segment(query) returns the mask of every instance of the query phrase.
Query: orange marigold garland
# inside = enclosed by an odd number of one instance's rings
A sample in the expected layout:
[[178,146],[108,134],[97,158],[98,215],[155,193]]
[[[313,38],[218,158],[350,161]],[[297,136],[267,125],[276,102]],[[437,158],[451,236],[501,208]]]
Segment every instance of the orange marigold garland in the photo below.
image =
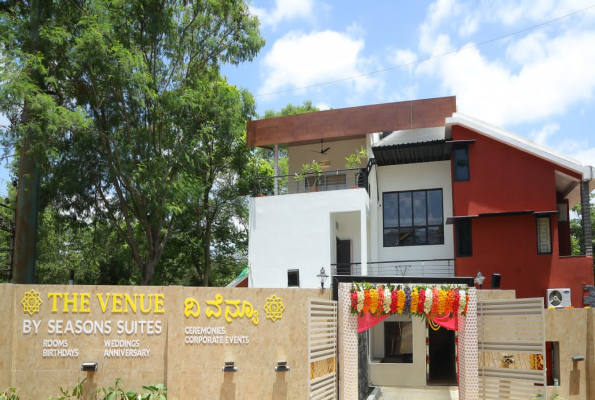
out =
[[432,290],[433,299],[431,309],[431,314],[433,315],[437,315],[440,301],[440,291],[435,286]]
[[404,290],[398,290],[398,295],[397,312],[400,314],[404,313],[403,312],[405,301],[405,294]]
[[378,293],[377,289],[370,289],[370,314],[375,315],[377,310],[378,304]]
[[384,314],[384,300],[385,302],[384,293],[384,288],[383,286],[379,286],[378,289],[378,301],[377,314],[380,315]]
[[365,313],[370,311],[370,291],[369,289],[365,289],[364,292],[364,299],[363,312]]
[[468,313],[467,312],[469,301],[469,297],[470,296],[466,295],[466,302],[464,310],[464,314]]
[[444,309],[444,315],[448,315],[452,312],[454,299],[454,294],[452,289],[449,289],[446,293],[446,297]]
[[415,314],[417,311],[418,307],[419,293],[417,288],[414,288],[411,293],[411,304],[410,308],[411,310],[411,314]]
[[447,293],[445,290],[441,289],[439,291],[439,301],[437,314],[440,315],[444,315],[445,313],[446,301]]

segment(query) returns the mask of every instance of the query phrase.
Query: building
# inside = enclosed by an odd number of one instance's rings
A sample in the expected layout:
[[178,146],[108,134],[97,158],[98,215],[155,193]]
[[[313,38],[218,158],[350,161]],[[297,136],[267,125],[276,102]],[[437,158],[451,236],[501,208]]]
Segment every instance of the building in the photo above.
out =
[[[271,178],[263,178],[250,201],[249,246],[250,272],[248,282],[250,287],[318,287],[321,267],[332,275],[350,275],[376,277],[407,276],[440,278],[474,276],[481,270],[486,279],[483,285],[489,288],[493,272],[501,274],[500,289],[516,289],[516,297],[545,297],[548,288],[570,288],[572,305],[583,306],[583,285],[593,285],[593,262],[590,238],[586,235],[586,255],[571,257],[569,210],[580,201],[588,211],[589,194],[595,187],[594,168],[502,129],[457,112],[455,96],[334,110],[249,122],[247,132],[247,145],[272,148],[277,158],[278,148],[288,148],[288,173]],[[378,384],[395,383],[394,376],[423,376],[419,374],[401,374],[404,355],[391,365],[387,351],[389,339],[398,329],[400,337],[421,337],[426,330],[419,320],[404,326],[398,318],[392,318],[370,331],[370,377]],[[454,383],[454,335],[430,339],[453,344],[444,359],[452,368],[440,383]],[[357,168],[346,168],[346,158],[363,147],[367,156]],[[422,355],[425,341],[408,341]],[[425,368],[425,360],[410,361],[415,368]],[[591,228],[588,213],[584,217],[585,225]]]

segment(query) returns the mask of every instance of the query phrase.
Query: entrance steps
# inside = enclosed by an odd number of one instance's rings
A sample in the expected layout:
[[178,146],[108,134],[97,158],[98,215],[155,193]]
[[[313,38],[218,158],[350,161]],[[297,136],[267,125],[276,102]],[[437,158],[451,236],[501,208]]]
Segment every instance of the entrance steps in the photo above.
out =
[[457,386],[432,386],[420,388],[384,387],[379,387],[380,391],[376,399],[381,400],[426,400],[430,399],[435,400],[459,400],[459,392]]

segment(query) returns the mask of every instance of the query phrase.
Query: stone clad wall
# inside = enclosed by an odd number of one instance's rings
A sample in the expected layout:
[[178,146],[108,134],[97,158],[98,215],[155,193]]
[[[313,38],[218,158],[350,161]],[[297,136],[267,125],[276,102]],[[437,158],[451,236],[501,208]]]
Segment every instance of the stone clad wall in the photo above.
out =
[[[86,378],[85,397],[97,387],[114,385],[116,378],[121,378],[123,389],[139,391],[142,385],[166,383],[171,398],[186,399],[305,399],[307,395],[310,368],[307,356],[307,298],[330,298],[330,290],[263,289],[101,286],[54,286],[1,284],[0,299],[3,305],[0,314],[0,338],[0,385],[20,387],[19,393],[22,399],[41,400],[58,395],[60,387],[71,387],[80,379]],[[80,367],[83,362],[98,362],[99,372],[81,372]],[[290,372],[277,373],[273,370],[278,361],[288,361]],[[234,373],[222,373],[224,361],[234,361],[238,371]],[[279,317],[275,322],[267,316],[267,309],[270,315]],[[70,303],[63,305],[67,293]],[[40,304],[33,297],[38,292]],[[139,307],[142,294],[144,308]],[[185,343],[194,340],[202,343]]]

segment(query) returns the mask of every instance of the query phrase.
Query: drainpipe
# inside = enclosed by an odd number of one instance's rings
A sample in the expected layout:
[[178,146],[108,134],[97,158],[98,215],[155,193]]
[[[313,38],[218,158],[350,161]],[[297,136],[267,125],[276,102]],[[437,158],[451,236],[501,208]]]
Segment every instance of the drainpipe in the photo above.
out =
[[278,144],[275,144],[274,149],[274,172],[275,176],[274,181],[274,196],[278,195]]
[[582,222],[584,245],[584,249],[585,255],[593,255],[592,240],[592,223],[590,213],[590,196],[589,183],[593,178],[593,167],[589,166],[589,178],[587,179],[584,173],[583,175],[583,179],[580,183],[580,196],[581,200]]

